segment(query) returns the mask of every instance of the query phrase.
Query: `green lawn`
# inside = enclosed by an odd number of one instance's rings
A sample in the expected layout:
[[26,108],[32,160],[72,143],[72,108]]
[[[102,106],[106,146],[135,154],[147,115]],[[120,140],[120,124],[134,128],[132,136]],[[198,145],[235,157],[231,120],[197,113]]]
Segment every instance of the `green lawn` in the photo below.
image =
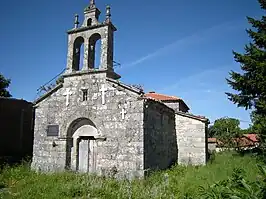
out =
[[257,166],[256,158],[249,156],[240,156],[234,153],[225,152],[216,156],[213,162],[203,167],[186,167],[176,166],[166,171],[156,173],[145,180],[135,180],[131,182],[127,181],[117,181],[113,179],[106,179],[94,176],[86,175],[76,175],[72,173],[49,174],[38,174],[30,171],[27,165],[18,166],[2,170],[0,176],[0,198],[22,198],[29,199],[33,198],[40,199],[46,198],[48,199],[81,198],[104,198],[108,199],[117,198],[141,198],[145,199],[152,198],[199,198],[200,186],[206,187],[218,181],[224,180],[231,176],[234,168],[239,168],[244,171],[246,180],[255,181],[259,172]]

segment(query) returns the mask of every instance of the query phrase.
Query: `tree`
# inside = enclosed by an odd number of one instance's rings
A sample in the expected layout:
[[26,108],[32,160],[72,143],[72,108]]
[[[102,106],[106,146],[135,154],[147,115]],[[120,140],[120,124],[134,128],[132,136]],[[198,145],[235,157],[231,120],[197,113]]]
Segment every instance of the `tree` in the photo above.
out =
[[[262,16],[259,20],[249,17],[247,17],[248,22],[252,25],[253,29],[248,29],[246,30],[249,36],[252,40],[249,44],[245,45],[245,53],[241,54],[234,51],[233,52],[234,57],[236,62],[240,63],[240,66],[242,70],[242,73],[238,73],[233,71],[230,72],[230,78],[226,79],[228,84],[238,93],[226,93],[229,99],[240,107],[244,107],[246,109],[252,109],[252,119],[254,128],[259,135],[261,142],[261,149],[266,153],[266,86],[266,16]],[[266,0],[258,0],[262,9],[266,11]]]
[[0,97],[11,97],[11,95],[7,89],[9,86],[11,82],[11,81],[10,79],[6,79],[0,72]]
[[239,125],[240,125],[240,121],[238,119],[232,118],[228,118],[224,117],[216,120],[215,121],[213,125],[209,127],[209,137],[213,137],[217,138],[225,143],[231,143],[233,137],[234,138],[239,136],[242,134]]

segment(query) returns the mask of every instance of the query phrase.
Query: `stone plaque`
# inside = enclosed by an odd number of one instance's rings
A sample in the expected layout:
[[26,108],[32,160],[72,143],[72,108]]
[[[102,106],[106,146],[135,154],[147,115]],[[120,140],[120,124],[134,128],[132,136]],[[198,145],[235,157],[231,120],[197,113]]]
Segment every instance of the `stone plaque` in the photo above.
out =
[[59,125],[48,125],[47,128],[47,136],[59,136]]

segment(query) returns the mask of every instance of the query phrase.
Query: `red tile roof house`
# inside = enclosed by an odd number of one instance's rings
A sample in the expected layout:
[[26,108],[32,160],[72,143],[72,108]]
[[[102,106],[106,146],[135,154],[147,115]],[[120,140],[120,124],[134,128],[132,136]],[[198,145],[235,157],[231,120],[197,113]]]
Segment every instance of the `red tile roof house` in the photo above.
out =
[[[238,138],[234,138],[233,141],[234,145],[235,143],[235,147],[234,149],[248,150],[251,149],[258,147],[259,143],[259,142],[258,138],[256,134],[245,134]],[[208,138],[208,147],[211,151],[215,150],[217,152],[222,151],[226,148],[222,142],[216,138]]]
[[174,110],[175,112],[176,129],[178,149],[178,163],[181,164],[188,165],[186,164],[199,165],[206,164],[207,160],[208,147],[207,140],[207,132],[209,121],[208,119],[202,116],[197,116],[192,114],[188,112],[189,108],[187,104],[181,98],[174,96],[170,96],[162,94],[156,93],[154,91],[144,94],[144,97],[162,102],[163,103]]

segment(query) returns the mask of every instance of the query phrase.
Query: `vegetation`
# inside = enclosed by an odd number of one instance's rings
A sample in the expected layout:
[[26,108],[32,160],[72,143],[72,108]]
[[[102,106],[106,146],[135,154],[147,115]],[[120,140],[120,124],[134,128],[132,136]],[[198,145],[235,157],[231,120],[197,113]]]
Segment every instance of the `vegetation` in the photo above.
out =
[[[248,22],[252,25],[253,29],[248,29],[247,32],[249,36],[252,40],[249,44],[245,46],[245,53],[241,54],[233,51],[234,57],[236,62],[240,63],[242,71],[243,72],[239,73],[232,71],[230,73],[230,77],[231,78],[227,79],[228,84],[238,93],[226,93],[231,101],[241,107],[245,107],[247,109],[252,109],[253,113],[252,115],[252,119],[254,123],[254,128],[260,136],[261,142],[261,149],[266,153],[266,16],[262,16],[260,20],[255,19],[250,17],[247,17]],[[263,10],[266,10],[266,0],[258,0]]]
[[[23,198],[27,199],[36,198],[50,199],[57,198],[104,198],[108,199],[125,198],[176,198],[216,198],[208,196],[222,193],[223,189],[227,189],[229,182],[233,187],[233,182],[240,183],[245,183],[249,186],[252,186],[252,192],[260,188],[253,189],[253,182],[259,179],[260,181],[259,185],[263,185],[262,180],[259,176],[259,168],[255,158],[251,156],[241,156],[236,153],[231,153],[227,152],[216,155],[214,161],[203,167],[191,166],[187,167],[175,166],[167,171],[157,172],[144,180],[117,180],[110,178],[105,178],[88,175],[79,175],[72,173],[50,174],[43,174],[30,171],[28,166],[24,165],[15,167],[5,167],[0,175],[0,198]],[[241,171],[241,176],[237,175],[236,171]],[[234,176],[240,176],[235,178],[240,179],[236,181]],[[233,174],[233,178],[227,178]]]
[[259,180],[254,182],[250,182],[246,180],[245,179],[243,170],[239,169],[234,169],[232,176],[227,179],[214,184],[206,189],[202,188],[201,193],[202,198],[208,199],[211,198],[232,199],[255,199],[266,198],[266,167],[264,166],[259,166],[260,172]]
[[64,82],[64,80],[63,76],[62,76],[58,77],[58,79],[56,81],[56,85],[57,85]]
[[0,97],[11,97],[11,95],[7,89],[9,86],[11,82],[11,81],[10,79],[6,79],[0,72]]
[[214,137],[222,139],[222,138],[227,139],[228,139],[239,136],[241,134],[241,130],[239,126],[240,125],[240,121],[238,119],[232,118],[222,118],[215,120],[215,121],[213,125],[209,127],[209,137]]
[[244,134],[254,133],[253,132],[253,126],[248,127],[250,128],[245,129],[241,129],[240,126],[240,122],[238,119],[232,118],[224,117],[216,120],[215,121],[213,125],[209,126],[208,131],[208,137],[212,137],[217,138],[225,145],[226,145],[230,146],[237,144],[233,142],[234,138],[240,137]]

